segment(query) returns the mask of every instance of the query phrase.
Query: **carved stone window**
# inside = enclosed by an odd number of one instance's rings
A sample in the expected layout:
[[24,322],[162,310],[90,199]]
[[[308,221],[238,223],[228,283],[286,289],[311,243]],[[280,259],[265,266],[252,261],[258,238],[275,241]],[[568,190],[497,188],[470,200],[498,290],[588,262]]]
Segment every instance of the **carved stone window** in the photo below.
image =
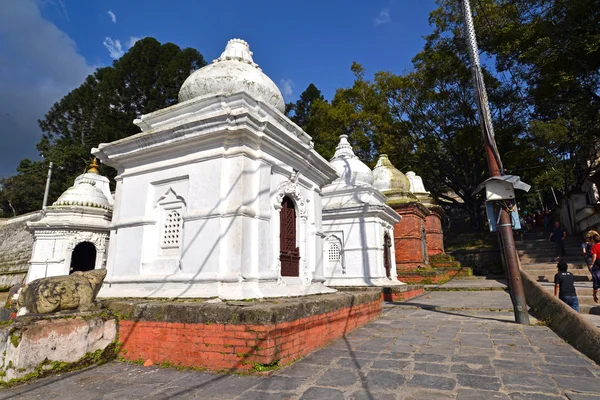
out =
[[180,242],[181,227],[182,219],[181,215],[178,210],[166,210],[166,215],[163,227],[162,244],[162,248],[166,249],[169,248],[179,248]]
[[327,237],[326,242],[324,249],[325,252],[324,257],[326,262],[325,266],[325,270],[326,274],[335,274],[339,273],[344,274],[346,273],[345,266],[342,259],[342,241],[337,235],[332,234]]
[[339,261],[340,259],[340,252],[341,254],[340,248],[337,242],[330,242],[329,244],[328,255],[329,261]]
[[178,258],[183,240],[183,217],[185,210],[185,201],[170,188],[157,202],[159,215],[157,234],[158,234],[159,254],[161,257],[172,258]]

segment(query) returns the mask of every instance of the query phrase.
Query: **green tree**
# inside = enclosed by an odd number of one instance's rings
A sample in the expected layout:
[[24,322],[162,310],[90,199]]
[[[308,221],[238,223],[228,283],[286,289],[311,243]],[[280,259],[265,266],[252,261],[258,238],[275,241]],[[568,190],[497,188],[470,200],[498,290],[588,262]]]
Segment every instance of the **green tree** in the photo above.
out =
[[290,118],[293,121],[300,127],[305,128],[307,125],[311,117],[311,106],[316,101],[324,101],[324,98],[319,89],[311,82],[308,87],[301,93],[299,100],[295,103],[289,103],[286,113]]
[[365,70],[361,65],[355,62],[350,66],[355,78],[352,86],[337,90],[331,103],[318,99],[312,103],[309,122],[305,125],[305,130],[312,136],[315,143],[315,149],[326,158],[332,158],[340,135],[347,134],[355,152],[363,161],[373,167],[380,153],[387,153],[396,159],[400,166],[406,165],[411,156],[411,146],[405,126],[396,122],[392,117],[386,95],[375,82],[365,79]]
[[[597,0],[479,0],[474,3],[475,21],[480,47],[494,64],[499,76],[509,80],[522,102],[527,104],[529,113],[525,117],[535,148],[547,150],[541,160],[547,170],[551,168],[560,172],[560,177],[550,183],[546,178],[532,177],[536,180],[558,187],[565,193],[578,190],[585,179],[599,167],[594,162],[600,155],[600,67],[600,5]],[[433,13],[431,19],[439,27],[458,36],[461,27],[460,12],[455,1],[439,0],[440,8]]]
[[[16,176],[1,180],[0,207],[6,215],[23,213],[39,209],[42,202],[48,161],[53,161],[57,169],[53,175],[52,188],[49,198],[49,204],[71,184],[76,176],[84,172],[90,160],[90,150],[101,143],[110,142],[138,133],[139,129],[133,124],[133,120],[143,114],[149,113],[176,103],[179,89],[190,73],[206,64],[204,59],[198,51],[190,48],[182,49],[171,43],[162,44],[152,38],[144,38],[136,43],[124,56],[115,61],[111,67],[99,68],[78,87],[57,102],[39,123],[44,135],[36,147],[45,160],[36,162],[23,160]],[[115,173],[110,167],[102,166],[102,173],[112,177]]]
[[[428,188],[441,203],[451,207],[462,208],[469,213],[473,227],[481,226],[481,197],[472,193],[487,176],[487,167],[471,79],[471,73],[468,67],[465,44],[459,37],[445,35],[439,30],[428,36],[424,50],[413,59],[414,70],[402,76],[386,73],[378,73],[375,80],[386,94],[395,120],[407,127],[414,144],[414,160],[411,167],[422,176]],[[501,153],[505,153],[523,145],[528,139],[520,119],[523,110],[513,93],[487,72],[485,78],[488,88],[489,99],[496,130],[496,137]]]

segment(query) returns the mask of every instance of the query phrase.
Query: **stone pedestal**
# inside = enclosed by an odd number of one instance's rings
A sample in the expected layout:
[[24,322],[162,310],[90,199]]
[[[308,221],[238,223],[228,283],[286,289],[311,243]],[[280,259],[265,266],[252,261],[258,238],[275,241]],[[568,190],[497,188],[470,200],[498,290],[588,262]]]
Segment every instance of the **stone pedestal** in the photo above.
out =
[[410,202],[402,204],[392,204],[393,209],[403,218],[399,222],[394,225],[394,237],[396,264],[398,270],[411,270],[428,265],[428,247],[427,243],[429,238],[426,229],[429,213],[426,207],[417,202]]

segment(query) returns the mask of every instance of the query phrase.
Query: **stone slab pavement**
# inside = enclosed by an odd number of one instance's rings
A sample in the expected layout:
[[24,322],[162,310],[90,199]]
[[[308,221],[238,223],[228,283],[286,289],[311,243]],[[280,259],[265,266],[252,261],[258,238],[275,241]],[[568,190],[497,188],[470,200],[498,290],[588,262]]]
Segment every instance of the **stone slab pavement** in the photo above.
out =
[[[496,399],[529,400],[558,399],[583,400],[600,399],[600,367],[568,345],[545,326],[521,326],[512,322],[512,312],[479,311],[482,307],[458,309],[463,298],[454,297],[457,310],[428,310],[417,307],[418,301],[442,304],[452,300],[443,292],[433,292],[421,297],[430,298],[385,307],[380,318],[268,377],[229,375],[141,366],[118,362],[114,362],[80,371],[54,376],[0,391],[0,399],[62,399],[66,400],[109,399],[180,399],[293,400],[408,399]],[[480,306],[489,292],[477,292],[467,303]]]
[[439,290],[503,290],[507,287],[504,279],[485,279],[477,277],[472,277],[471,279],[457,278],[452,279],[446,283],[434,285],[424,285],[426,289]]

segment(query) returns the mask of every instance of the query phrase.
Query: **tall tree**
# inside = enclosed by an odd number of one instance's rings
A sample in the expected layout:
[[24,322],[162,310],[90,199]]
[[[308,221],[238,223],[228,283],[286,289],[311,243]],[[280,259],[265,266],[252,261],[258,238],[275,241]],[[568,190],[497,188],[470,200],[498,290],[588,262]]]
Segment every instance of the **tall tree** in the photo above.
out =
[[[473,194],[474,189],[484,180],[487,173],[485,156],[472,85],[465,44],[461,37],[449,36],[437,31],[427,37],[425,49],[413,58],[414,70],[402,76],[386,73],[378,73],[375,80],[386,94],[395,120],[407,127],[414,144],[414,161],[411,167],[423,177],[428,188],[445,205],[462,208],[470,214],[472,224],[476,227],[481,225],[481,197]],[[523,110],[518,101],[507,88],[490,74],[486,73],[490,104],[496,129],[496,138],[501,152],[505,153],[529,140],[520,119]]]
[[[9,216],[15,211],[19,214],[39,209],[42,201],[47,164],[51,160],[57,168],[53,178],[50,202],[71,184],[75,176],[84,172],[89,161],[91,148],[103,142],[109,142],[138,133],[139,129],[132,122],[141,114],[149,113],[176,103],[179,89],[189,74],[207,63],[197,50],[189,48],[182,49],[171,43],[162,44],[152,38],[144,38],[136,43],[124,56],[114,62],[112,67],[99,68],[78,87],[57,102],[39,123],[44,135],[36,147],[45,160],[37,162],[23,160],[16,176],[5,179],[1,183],[3,187],[0,191],[0,208]],[[115,171],[103,165],[103,172],[110,176]]]
[[324,101],[324,98],[319,89],[311,82],[308,87],[301,93],[299,100],[295,103],[290,103],[288,110],[286,113],[290,118],[293,121],[300,127],[305,128],[307,125],[311,117],[311,106],[317,101]]
[[[600,45],[600,5],[597,0],[478,0],[474,3],[476,29],[478,33],[480,48],[491,58],[499,75],[509,81],[529,108],[526,118],[536,148],[547,150],[542,161],[547,169],[554,168],[562,173],[552,175],[557,179],[553,181],[537,176],[533,179],[561,188],[564,193],[578,190],[585,179],[598,168],[598,164],[592,162],[600,156]],[[456,34],[460,28],[460,14],[455,1],[439,0],[440,8],[433,13],[431,19],[437,26]]]
[[337,89],[331,104],[319,99],[312,104],[310,118],[305,128],[315,142],[315,149],[328,159],[333,155],[340,135],[344,134],[348,135],[356,154],[366,163],[373,167],[379,153],[387,153],[396,159],[400,166],[405,166],[411,156],[411,146],[405,126],[396,122],[391,115],[386,95],[375,82],[365,79],[365,71],[361,64],[354,62],[351,67],[355,79],[351,87]]

